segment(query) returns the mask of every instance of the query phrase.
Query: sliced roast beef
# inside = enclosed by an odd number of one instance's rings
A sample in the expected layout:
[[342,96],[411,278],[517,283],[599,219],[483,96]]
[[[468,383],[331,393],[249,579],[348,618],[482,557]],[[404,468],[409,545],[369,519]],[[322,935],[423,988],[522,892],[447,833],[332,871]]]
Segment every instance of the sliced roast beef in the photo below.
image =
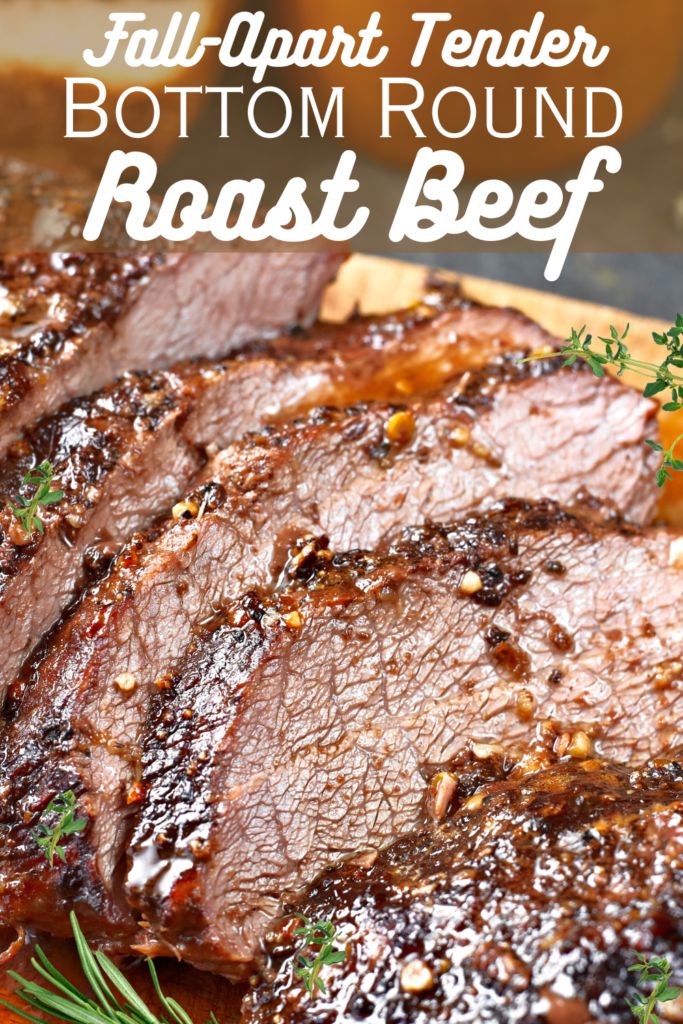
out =
[[[288,566],[306,581],[292,584],[272,600],[248,597],[202,631],[201,624],[225,593],[269,572],[273,526],[233,502],[230,528],[219,531],[214,484],[190,500],[205,506],[204,515],[165,533],[165,557],[131,547],[80,620],[76,614],[30,684],[5,739],[0,915],[53,930],[64,928],[71,905],[94,934],[123,940],[118,879],[130,815],[140,809],[127,885],[139,919],[152,925],[143,939],[129,920],[127,941],[147,951],[174,951],[203,967],[232,972],[251,961],[280,897],[341,858],[381,845],[414,826],[423,800],[425,761],[450,759],[470,740],[526,736],[536,719],[561,718],[612,753],[644,756],[677,738],[683,571],[668,564],[677,544],[664,530],[642,536],[584,524],[549,507],[511,507],[475,517],[452,529],[417,529],[387,557],[347,556],[329,565],[329,550],[304,543],[295,547]],[[65,866],[43,866],[28,829],[51,797],[69,787],[77,793],[91,828],[73,841]],[[156,703],[146,735],[143,727],[151,692]],[[195,632],[185,661],[168,668]],[[142,776],[134,769],[143,752]]]
[[126,256],[40,254],[4,255],[0,260],[0,455],[21,429],[74,396],[90,393],[128,370],[163,368],[185,358],[222,356],[253,339],[313,320],[324,288],[338,268],[342,257],[324,254],[240,253],[188,253]]
[[[548,342],[541,329],[517,314],[463,304],[452,288],[446,286],[432,289],[418,306],[386,318],[359,318],[339,327],[319,325],[314,330],[253,345],[249,352],[228,362],[179,364],[172,371],[129,375],[91,398],[74,400],[24,433],[0,464],[0,627],[6,640],[5,658],[0,668],[0,700],[28,652],[59,616],[82,581],[88,564],[98,565],[134,531],[144,527],[189,487],[191,478],[204,463],[204,448],[224,445],[273,418],[289,416],[320,403],[343,404],[353,392],[357,398],[396,397],[405,393],[408,381],[427,387],[466,367],[472,368],[516,342]],[[46,530],[26,532],[12,511],[27,471],[49,459],[65,498],[39,515]]]
[[683,594],[683,570],[669,567],[669,539],[664,532],[644,536],[590,526],[548,506],[512,505],[451,527],[413,530],[385,556],[334,556],[312,544],[295,551],[289,566],[300,578],[269,599],[246,598],[232,606],[209,627],[170,677],[159,684],[144,750],[140,782],[143,799],[129,855],[128,894],[150,928],[150,949],[166,947],[202,967],[230,972],[232,962],[250,964],[282,895],[301,887],[337,861],[379,848],[420,822],[427,763],[448,761],[470,743],[524,740],[543,719],[567,722],[566,749],[598,743],[606,753],[641,758],[679,740],[682,630],[678,610]]
[[[635,1018],[628,1003],[650,991],[630,969],[639,955],[665,957],[673,970],[673,983],[680,982],[683,966],[683,750],[637,769],[611,762],[565,758],[534,773],[496,755],[490,767],[481,762],[453,765],[456,808],[448,820],[397,842],[369,865],[349,864],[323,877],[306,897],[295,903],[270,943],[271,963],[266,978],[246,999],[241,1024],[355,1024],[359,1021],[400,1021],[409,1024],[588,1024],[627,1024]],[[310,997],[294,972],[303,940],[293,934],[302,914],[316,922],[330,920],[346,960],[321,972],[326,994]],[[682,1000],[661,1004],[660,1020],[680,1020]],[[319,948],[308,948],[304,957],[313,961]]]
[[[651,459],[642,439],[653,426],[654,406],[613,380],[598,380],[586,369],[559,370],[558,360],[526,365],[510,354],[477,371],[467,371],[436,398],[407,407],[380,404],[343,411],[322,410],[295,424],[265,431],[228,448],[213,461],[205,483],[152,538],[136,537],[117,559],[107,578],[89,592],[56,633],[47,651],[11,690],[5,789],[0,810],[9,833],[0,851],[0,892],[21,891],[22,848],[31,878],[32,899],[21,898],[22,914],[51,928],[59,928],[58,901],[72,902],[74,889],[54,870],[38,872],[35,851],[25,827],[11,831],[14,814],[38,816],[53,794],[67,787],[86,795],[93,826],[87,842],[97,851],[96,862],[80,855],[80,869],[106,881],[98,900],[91,901],[84,882],[82,914],[99,905],[94,917],[107,918],[105,899],[121,856],[131,781],[150,696],[193,636],[193,631],[223,603],[258,585],[267,586],[280,573],[293,540],[307,534],[326,533],[337,551],[355,545],[372,546],[396,528],[431,518],[447,519],[465,509],[508,493],[555,494],[569,504],[576,498],[579,452],[583,481],[600,500],[612,499],[637,519],[649,515],[653,500]],[[5,903],[8,917],[17,912]]]

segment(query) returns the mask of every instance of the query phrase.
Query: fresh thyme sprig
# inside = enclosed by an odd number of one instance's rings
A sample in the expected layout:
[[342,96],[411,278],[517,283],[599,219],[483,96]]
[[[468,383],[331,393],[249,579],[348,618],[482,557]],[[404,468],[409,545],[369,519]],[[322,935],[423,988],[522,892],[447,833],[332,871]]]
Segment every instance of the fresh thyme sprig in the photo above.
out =
[[641,953],[637,963],[627,969],[640,974],[639,985],[652,984],[652,989],[648,996],[637,992],[634,998],[628,1001],[629,1007],[640,1024],[659,1024],[659,1018],[655,1011],[658,1004],[675,1000],[681,995],[681,989],[670,984],[672,973],[671,964],[664,958],[655,957],[648,961]]
[[[70,1024],[194,1024],[187,1013],[174,999],[163,994],[152,959],[147,961],[156,996],[166,1015],[159,1017],[152,1012],[122,973],[103,952],[91,950],[82,932],[75,914],[71,911],[70,918],[81,969],[92,991],[94,999],[85,995],[56,969],[39,946],[35,947],[36,956],[30,962],[38,975],[53,987],[48,988],[37,982],[30,981],[13,971],[7,973],[19,986],[17,996],[40,1013]],[[0,1004],[18,1016],[34,1024],[44,1024],[43,1020],[0,998]],[[218,1024],[212,1012],[206,1024]],[[123,1005],[115,993],[124,1000]]]
[[31,487],[35,488],[33,495],[29,497],[21,495],[17,497],[16,504],[9,503],[9,507],[21,524],[26,534],[30,537],[35,529],[40,533],[44,533],[44,526],[39,514],[41,509],[59,502],[64,498],[64,492],[60,490],[52,490],[51,486],[55,475],[50,461],[45,460],[37,467],[28,472],[23,479],[22,486],[26,488]]
[[[329,921],[315,921],[302,916],[302,926],[296,929],[294,934],[303,938],[302,948],[296,958],[295,975],[302,979],[309,995],[313,995],[316,988],[325,995],[327,990],[325,984],[320,977],[320,972],[323,966],[332,966],[343,962],[346,958],[346,950],[334,949],[337,938],[334,924]],[[308,957],[304,954],[310,949]]]
[[673,479],[672,475],[672,471],[683,471],[683,460],[676,458],[676,450],[679,444],[683,439],[683,434],[680,434],[674,441],[668,450],[665,450],[663,446],[659,443],[651,440],[646,440],[646,444],[654,451],[662,454],[662,460],[659,468],[657,472],[657,483],[659,487],[663,487],[667,481]]
[[[617,370],[617,376],[621,377],[627,371],[644,378],[648,381],[643,390],[644,397],[653,397],[666,391],[670,391],[669,400],[662,406],[666,412],[678,412],[683,410],[683,374],[674,372],[683,369],[683,315],[679,314],[673,327],[663,334],[653,333],[653,339],[656,345],[666,349],[666,354],[660,364],[634,359],[626,343],[630,325],[620,334],[616,327],[610,325],[610,337],[594,337],[586,332],[585,326],[579,331],[572,329],[571,336],[557,354],[565,356],[564,366],[571,366],[580,359],[587,363],[597,377],[604,377],[608,366]],[[657,475],[658,486],[663,487],[666,482],[672,479],[672,471],[683,471],[683,461],[675,457],[676,448],[683,438],[682,433],[666,452],[662,445],[652,441],[645,442],[655,451],[663,456]],[[553,353],[544,352],[530,357],[528,361],[551,358]]]
[[34,837],[39,847],[44,850],[47,861],[52,867],[55,855],[65,864],[66,860],[64,847],[59,845],[64,836],[82,831],[87,825],[87,819],[75,817],[76,803],[76,796],[72,790],[68,790],[52,799],[43,812],[37,827],[33,832]]

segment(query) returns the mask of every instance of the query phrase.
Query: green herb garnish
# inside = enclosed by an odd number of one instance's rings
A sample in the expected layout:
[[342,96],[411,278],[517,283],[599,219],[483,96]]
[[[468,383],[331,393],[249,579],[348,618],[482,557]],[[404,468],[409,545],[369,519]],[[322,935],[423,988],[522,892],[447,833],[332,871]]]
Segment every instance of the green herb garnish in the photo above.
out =
[[[163,994],[152,959],[147,962],[157,998],[167,1016],[158,1017],[150,1010],[121,972],[103,952],[91,950],[80,928],[75,914],[71,912],[70,919],[82,971],[95,997],[86,996],[54,967],[40,947],[36,945],[31,964],[38,975],[53,987],[47,988],[39,983],[27,980],[15,972],[9,970],[8,975],[20,986],[17,992],[18,997],[42,1014],[73,1024],[194,1024],[187,1013],[174,999]],[[45,1024],[42,1020],[0,998],[0,1004],[32,1024]],[[211,1014],[206,1024],[217,1024],[215,1017]],[[125,1001],[122,1005],[115,992]]]
[[[334,949],[337,938],[333,923],[329,921],[321,921],[315,922],[305,917],[301,917],[302,927],[296,929],[294,934],[303,938],[303,946],[296,959],[295,975],[302,980],[309,995],[313,995],[315,987],[325,995],[326,987],[319,975],[323,966],[332,966],[343,962],[346,958],[346,950]],[[310,950],[309,956],[305,956],[306,950]]]
[[29,497],[21,495],[16,499],[16,504],[9,503],[9,507],[21,524],[26,533],[30,538],[35,528],[41,535],[44,531],[44,525],[38,514],[41,509],[59,502],[64,498],[64,492],[60,490],[53,491],[51,487],[54,476],[53,468],[50,462],[45,460],[37,467],[28,472],[23,479],[22,486],[26,488],[31,487],[35,488],[33,495]]
[[644,995],[638,992],[633,999],[628,1002],[629,1007],[640,1024],[659,1024],[659,1018],[655,1011],[658,1004],[675,1000],[681,995],[681,989],[670,985],[672,970],[671,966],[665,958],[653,958],[649,961],[642,955],[638,955],[638,962],[628,968],[629,972],[635,972],[640,974],[639,985],[652,984],[652,990],[649,995]]
[[[572,366],[579,358],[588,364],[596,376],[604,378],[608,365],[615,369],[619,378],[627,371],[649,380],[642,390],[645,397],[653,397],[668,390],[670,400],[662,406],[665,411],[676,412],[683,410],[683,374],[674,371],[683,369],[683,315],[679,314],[673,327],[664,334],[653,333],[653,339],[656,345],[666,349],[666,354],[660,364],[637,360],[631,354],[626,342],[629,332],[630,324],[621,335],[615,326],[610,326],[610,338],[599,337],[595,339],[591,334],[587,334],[585,325],[579,332],[572,328],[571,336],[557,354],[565,356],[564,366]],[[682,433],[666,452],[658,442],[649,441],[645,442],[655,451],[662,454],[662,460],[657,475],[657,483],[660,488],[672,477],[672,471],[683,471],[683,461],[675,458],[675,450],[683,438]],[[552,358],[554,353],[545,352],[531,357],[527,361]]]
[[76,802],[76,796],[72,790],[68,790],[52,799],[43,812],[38,825],[33,834],[38,846],[44,850],[47,861],[52,867],[55,855],[66,864],[65,848],[59,844],[63,837],[84,830],[87,824],[87,820],[83,818],[75,818]]
[[663,487],[667,481],[672,480],[672,471],[683,471],[683,460],[676,458],[675,450],[683,438],[683,433],[674,440],[674,442],[666,452],[663,445],[651,440],[644,442],[654,451],[662,454],[662,460],[659,468],[657,472],[657,483],[659,487]]

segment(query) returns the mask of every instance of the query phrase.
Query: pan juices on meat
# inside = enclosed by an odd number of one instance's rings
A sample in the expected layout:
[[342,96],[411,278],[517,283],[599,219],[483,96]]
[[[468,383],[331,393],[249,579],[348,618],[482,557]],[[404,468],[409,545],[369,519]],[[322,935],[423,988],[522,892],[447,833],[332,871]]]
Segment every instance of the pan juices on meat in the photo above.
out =
[[[486,357],[487,345],[481,334],[482,311],[462,303],[451,287],[435,288],[420,304],[385,320],[357,317],[349,327],[323,326],[255,341],[231,358],[220,361],[198,360],[181,362],[164,371],[132,372],[90,396],[71,400],[25,429],[0,460],[0,529],[0,627],[6,638],[5,658],[0,666],[0,699],[36,643],[50,629],[87,579],[97,575],[133,532],[147,527],[181,499],[207,461],[209,454],[245,433],[321,404],[342,403],[350,397],[404,396],[406,376],[449,374],[464,360],[469,366]],[[38,492],[23,482],[41,463],[49,464],[54,489],[62,498],[39,510],[27,528],[13,511],[20,496],[28,501]],[[491,329],[488,349],[492,352],[505,341]],[[521,325],[531,341],[543,333],[532,325]],[[473,350],[472,335],[477,337],[477,354]]]
[[[234,443],[208,465],[202,482],[151,535],[134,537],[100,583],[89,589],[10,692],[0,822],[7,840],[0,856],[0,912],[6,920],[67,934],[67,911],[74,908],[87,931],[113,948],[182,953],[191,962],[236,975],[249,968],[283,893],[339,860],[414,828],[421,814],[422,766],[435,757],[455,755],[474,728],[493,733],[515,723],[528,732],[528,702],[551,700],[591,717],[579,700],[584,665],[572,676],[570,647],[585,617],[581,644],[607,627],[592,615],[593,575],[604,576],[606,593],[620,584],[619,561],[633,545],[639,581],[659,555],[597,525],[567,517],[556,506],[497,505],[509,492],[556,498],[572,506],[585,489],[643,523],[654,508],[651,454],[642,442],[654,431],[654,405],[612,379],[598,380],[584,368],[562,371],[559,360],[527,365],[521,357],[550,343],[546,335],[519,314],[467,306],[453,311],[456,351],[463,344],[465,366],[438,393],[400,405],[374,403],[345,410],[324,410]],[[38,856],[29,831],[54,795],[72,788],[90,825],[70,843],[67,863],[49,868]],[[304,799],[283,849],[276,787],[291,784],[279,763],[254,772],[250,757],[267,766],[279,752],[290,763],[317,770],[333,816],[316,826]],[[202,893],[220,866],[224,840],[243,820],[248,838],[247,878],[231,877],[225,892],[205,907]],[[170,795],[177,780],[193,795],[207,838],[164,817],[183,802]],[[292,679],[307,679],[306,704],[318,693],[315,720],[298,735],[289,712],[297,692]],[[654,628],[668,629],[680,579],[673,571]],[[626,721],[619,749],[647,750],[641,723]],[[661,640],[655,635],[642,641],[642,674],[662,662]],[[573,451],[587,433],[601,438],[578,477]],[[591,697],[603,713],[615,714],[619,696],[606,685]],[[566,568],[559,552],[575,542],[584,553],[586,565]],[[368,777],[367,813],[346,814],[363,788],[358,768]],[[174,736],[163,715],[199,741],[196,767],[185,734]],[[392,352],[379,321],[368,349]],[[420,666],[434,656],[451,668],[424,678]],[[340,551],[378,548],[345,563]],[[285,563],[295,572],[280,604]],[[295,582],[310,566],[312,593]],[[434,520],[455,524],[444,532],[419,524]],[[260,692],[273,694],[265,707],[250,704]],[[376,791],[385,757],[388,789]],[[435,636],[422,620],[433,605]],[[223,923],[219,934],[210,919],[213,904]],[[339,705],[347,717],[324,724]],[[429,322],[419,340],[429,344]],[[597,647],[611,657],[607,639]],[[481,509],[470,524],[468,509]]]
[[[551,1022],[621,1024],[635,1019],[629,1005],[637,995],[636,953],[665,957],[673,974],[672,988],[683,969],[683,890],[680,864],[683,847],[683,762],[680,748],[633,768],[581,752],[576,734],[566,738],[573,755],[551,753],[565,737],[549,730],[537,748],[516,757],[494,746],[474,745],[472,752],[436,776],[438,788],[448,778],[450,811],[362,863],[348,863],[321,876],[304,897],[286,907],[288,915],[269,938],[269,963],[261,981],[245,998],[240,1024],[354,1024],[359,1021],[402,1021],[414,1024],[547,1024]],[[335,948],[345,949],[344,962],[320,971],[325,993],[310,998],[296,972],[300,940],[292,933],[302,918],[335,921]],[[663,1002],[657,1011],[661,1021],[680,1020],[681,999]]]
[[[286,908],[318,907],[318,889],[390,848],[414,849],[435,804],[440,817],[459,802],[458,773],[471,745],[492,765],[466,771],[483,785],[506,781],[512,763],[495,766],[496,743],[526,746],[543,720],[557,719],[560,753],[589,765],[593,748],[639,766],[677,740],[679,612],[683,587],[673,534],[649,526],[655,507],[655,404],[611,377],[597,379],[585,365],[524,359],[557,343],[519,313],[476,306],[438,289],[425,303],[394,317],[364,319],[249,345],[236,358],[132,376],[86,400],[77,400],[22,436],[36,453],[46,437],[63,439],[58,485],[82,458],[81,487],[102,451],[112,453],[87,522],[116,506],[120,467],[148,465],[152,496],[140,505],[138,529],[167,498],[154,492],[156,452],[172,451],[162,487],[176,504],[149,531],[134,534],[101,577],[87,587],[10,686],[4,716],[0,810],[0,915],[7,923],[68,936],[72,909],[92,941],[113,953],[179,956],[193,965],[239,979],[262,963],[263,944]],[[286,935],[272,941],[273,969],[244,1010],[261,1024],[290,990],[291,1011],[313,1021],[325,1003],[305,1001],[280,957],[289,951]],[[65,842],[65,860],[48,864],[32,835],[51,801],[69,790],[86,825]],[[407,1020],[451,1019],[447,974],[421,1009],[414,979],[438,968],[408,968],[409,998],[393,1005],[383,989],[352,1012],[405,1012]],[[410,884],[429,873],[443,836],[428,832]],[[68,501],[45,510],[46,538],[63,530]],[[399,932],[385,971],[400,987],[404,963]],[[514,844],[532,827],[532,797],[518,807]],[[75,581],[86,549],[72,544],[60,563]],[[639,769],[637,784],[672,800],[673,789]],[[358,918],[359,957],[382,925]],[[563,762],[553,779],[569,793],[584,791]],[[359,972],[351,958],[338,977],[354,997]],[[378,862],[378,888],[390,885],[388,852]],[[330,986],[333,1012],[346,1012],[345,996]],[[353,917],[341,882],[339,910]],[[508,981],[496,974],[503,1009]],[[133,502],[124,494],[120,508],[132,516]],[[432,903],[419,920],[431,929]],[[178,501],[188,475],[194,484]]]

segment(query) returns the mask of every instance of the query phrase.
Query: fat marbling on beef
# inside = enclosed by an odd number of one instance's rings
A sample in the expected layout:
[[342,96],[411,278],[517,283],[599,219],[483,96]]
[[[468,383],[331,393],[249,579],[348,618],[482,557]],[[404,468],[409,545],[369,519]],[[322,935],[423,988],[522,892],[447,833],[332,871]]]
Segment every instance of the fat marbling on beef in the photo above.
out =
[[[342,404],[353,394],[358,398],[404,396],[408,380],[433,384],[465,367],[473,367],[510,345],[510,338],[543,341],[543,331],[521,317],[460,302],[452,287],[434,288],[418,305],[387,318],[357,318],[341,326],[325,325],[255,345],[241,356],[222,362],[196,361],[153,373],[133,373],[88,398],[75,399],[23,432],[0,465],[0,630],[5,639],[5,655],[0,670],[0,701],[26,656],[74,596],[89,567],[97,569],[135,530],[145,528],[189,488],[192,478],[206,462],[205,450],[221,446],[273,419],[289,416],[321,403]],[[11,510],[27,470],[48,459],[55,473],[54,485],[65,492],[64,500],[40,513],[45,532],[27,534]]]
[[[636,768],[593,757],[557,758],[532,751],[519,762],[489,749],[477,748],[477,757],[450,767],[455,809],[447,819],[399,840],[366,864],[348,864],[324,875],[304,899],[297,900],[270,939],[271,961],[264,980],[247,995],[240,1024],[386,1024],[627,1024],[635,1019],[629,1005],[636,993],[638,976],[628,971],[638,955],[667,957],[676,983],[683,972],[683,756],[680,750]],[[292,934],[301,916],[332,921],[347,960],[321,972],[327,993],[309,998],[295,973],[292,954],[302,942]],[[662,1004],[658,1011],[661,1021],[680,1021],[683,999]]]

